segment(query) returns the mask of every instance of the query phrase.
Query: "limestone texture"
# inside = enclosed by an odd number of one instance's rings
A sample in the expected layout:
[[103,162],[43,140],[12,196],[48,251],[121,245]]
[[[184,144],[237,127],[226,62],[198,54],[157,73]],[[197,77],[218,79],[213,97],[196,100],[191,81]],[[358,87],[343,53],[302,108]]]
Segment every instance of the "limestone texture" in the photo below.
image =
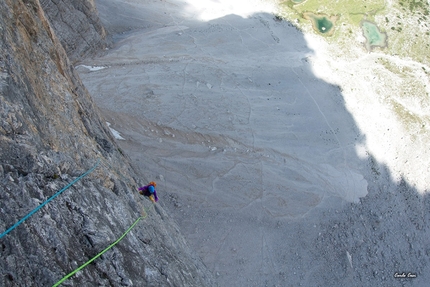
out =
[[93,0],[70,0],[66,1],[62,0],[41,0],[40,2],[44,12],[69,57],[73,61],[77,61],[83,57],[89,56],[97,52],[106,47],[106,32],[100,21],[96,7]]
[[[140,177],[116,143],[67,56],[66,51],[74,57],[85,54],[88,49],[97,45],[82,42],[96,34],[103,38],[103,29],[98,23],[92,1],[83,1],[81,7],[74,1],[0,0],[0,187],[0,233],[6,230],[47,199],[100,161],[96,169],[64,192],[16,228],[0,239],[0,286],[50,286],[97,254],[121,236],[133,222],[141,216],[146,216],[118,244],[74,276],[64,282],[62,286],[213,286],[213,279],[201,261],[191,252],[177,226],[160,205],[155,205],[137,193],[137,186],[148,183],[149,178]],[[52,19],[73,19],[82,25],[75,30],[64,28]],[[74,31],[91,31],[86,35],[75,37]],[[48,18],[44,8],[51,10],[55,6],[57,10]],[[67,26],[68,20],[63,20],[63,24]]]

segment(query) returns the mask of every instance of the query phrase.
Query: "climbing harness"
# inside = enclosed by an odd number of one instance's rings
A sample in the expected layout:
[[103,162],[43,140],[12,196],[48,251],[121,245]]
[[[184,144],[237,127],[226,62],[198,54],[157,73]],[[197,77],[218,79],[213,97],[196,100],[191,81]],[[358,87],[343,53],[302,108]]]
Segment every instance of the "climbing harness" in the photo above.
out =
[[35,213],[44,206],[56,197],[66,190],[75,183],[93,171],[98,165],[100,161],[100,159],[98,159],[97,163],[89,170],[74,180],[65,187],[52,196],[33,210],[20,220],[11,227],[5,231],[0,235],[0,239],[1,238],[10,232]]
[[95,256],[79,267],[70,273],[65,276],[55,284],[51,287],[55,287],[58,286],[66,280],[82,269],[84,268],[103,254],[123,239],[139,221],[140,220],[146,218],[147,214],[145,213],[146,214],[140,217],[123,233],[121,237],[120,237],[114,242],[102,251]]

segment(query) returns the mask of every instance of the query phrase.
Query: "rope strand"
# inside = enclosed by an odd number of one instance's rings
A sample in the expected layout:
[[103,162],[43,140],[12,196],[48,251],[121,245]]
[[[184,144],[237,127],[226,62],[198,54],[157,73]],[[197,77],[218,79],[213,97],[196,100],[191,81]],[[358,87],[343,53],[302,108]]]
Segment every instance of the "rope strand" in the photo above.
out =
[[100,161],[100,159],[98,159],[97,163],[89,170],[74,180],[65,187],[56,193],[47,200],[34,209],[11,227],[5,231],[0,235],[0,239],[10,232],[35,213],[52,200],[66,190],[75,183],[93,171],[98,165]]
[[139,221],[140,220],[146,218],[146,213],[145,216],[141,216],[123,233],[121,237],[117,239],[117,240],[102,251],[75,270],[65,276],[55,284],[51,287],[55,287],[58,286],[76,273],[84,268],[103,254],[123,239]]

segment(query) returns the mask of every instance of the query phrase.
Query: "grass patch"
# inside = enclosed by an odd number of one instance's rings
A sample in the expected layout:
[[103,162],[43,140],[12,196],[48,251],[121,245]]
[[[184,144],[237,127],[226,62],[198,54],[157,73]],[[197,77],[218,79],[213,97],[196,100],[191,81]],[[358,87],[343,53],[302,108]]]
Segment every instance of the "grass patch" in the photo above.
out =
[[[287,1],[280,4],[281,9],[288,20],[299,19],[301,23],[310,23],[310,21],[303,19],[304,13],[308,12],[316,14],[325,14],[329,17],[337,15],[339,19],[338,25],[351,25],[356,27],[360,27],[360,22],[365,18],[368,20],[373,21],[373,15],[381,11],[385,8],[385,4],[384,0],[360,1],[347,0],[345,1],[338,0],[334,1],[328,1],[308,0],[300,4],[293,5],[293,1]],[[336,27],[334,27],[335,31]]]
[[348,49],[348,42],[355,40],[353,38],[346,40],[355,30],[360,29],[360,24],[362,20],[367,20],[373,22],[379,27],[381,32],[386,32],[388,37],[388,48],[383,49],[389,54],[396,55],[403,57],[407,57],[430,66],[430,10],[429,3],[424,0],[397,0],[388,8],[385,0],[356,1],[350,0],[321,1],[315,0],[308,0],[296,5],[290,0],[280,4],[283,17],[295,23],[300,27],[310,31],[312,22],[303,18],[303,14],[306,12],[317,14],[325,14],[329,16],[339,15],[339,18],[334,27],[334,33],[329,42],[337,42]]
[[[411,132],[411,134],[423,134],[427,132],[426,129],[426,125],[424,120],[419,116],[411,112],[405,107],[399,103],[395,101],[392,101],[392,108],[396,115],[403,124],[407,130]],[[429,120],[427,117],[427,121]]]
[[344,16],[351,15],[370,15],[374,14],[385,7],[385,1],[383,0],[364,1],[344,0],[328,1],[308,0],[300,4],[292,6],[292,8],[290,4],[290,8],[296,10],[300,14],[306,11],[311,11],[315,13],[336,14],[340,14]]

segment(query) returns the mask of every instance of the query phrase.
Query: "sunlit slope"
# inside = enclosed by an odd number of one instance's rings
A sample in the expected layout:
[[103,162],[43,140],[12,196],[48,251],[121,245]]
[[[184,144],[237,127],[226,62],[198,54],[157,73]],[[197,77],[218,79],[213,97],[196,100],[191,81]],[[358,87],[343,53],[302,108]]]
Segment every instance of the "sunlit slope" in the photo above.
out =
[[357,39],[362,33],[361,24],[363,20],[371,21],[379,27],[381,31],[386,32],[388,36],[388,47],[384,49],[386,53],[410,58],[429,66],[430,44],[430,23],[429,12],[430,10],[428,2],[423,0],[385,1],[381,0],[363,1],[354,1],[350,0],[344,1],[323,1],[311,0],[303,1],[299,4],[293,4],[296,2],[301,2],[288,0],[281,3],[279,12],[282,16],[299,24],[301,28],[307,31],[312,30],[310,21],[303,18],[304,13],[309,12],[339,17],[334,26],[334,32],[329,42],[342,43],[346,49],[351,45],[358,44],[362,44]]
[[[325,80],[341,86],[348,109],[353,115],[362,132],[366,135],[366,147],[357,147],[357,152],[364,157],[370,152],[379,162],[387,164],[397,180],[405,178],[421,191],[429,189],[429,164],[430,120],[430,57],[430,37],[429,2],[420,0],[396,1],[318,1],[314,0],[294,1],[281,2],[278,16],[294,22],[306,33],[309,44],[316,52],[308,58],[312,64],[316,75]],[[309,14],[325,20],[335,19],[331,33],[324,33],[317,29]],[[381,45],[371,45],[370,40],[378,41],[376,33],[385,38]],[[366,29],[372,33],[370,37],[366,37]]]

